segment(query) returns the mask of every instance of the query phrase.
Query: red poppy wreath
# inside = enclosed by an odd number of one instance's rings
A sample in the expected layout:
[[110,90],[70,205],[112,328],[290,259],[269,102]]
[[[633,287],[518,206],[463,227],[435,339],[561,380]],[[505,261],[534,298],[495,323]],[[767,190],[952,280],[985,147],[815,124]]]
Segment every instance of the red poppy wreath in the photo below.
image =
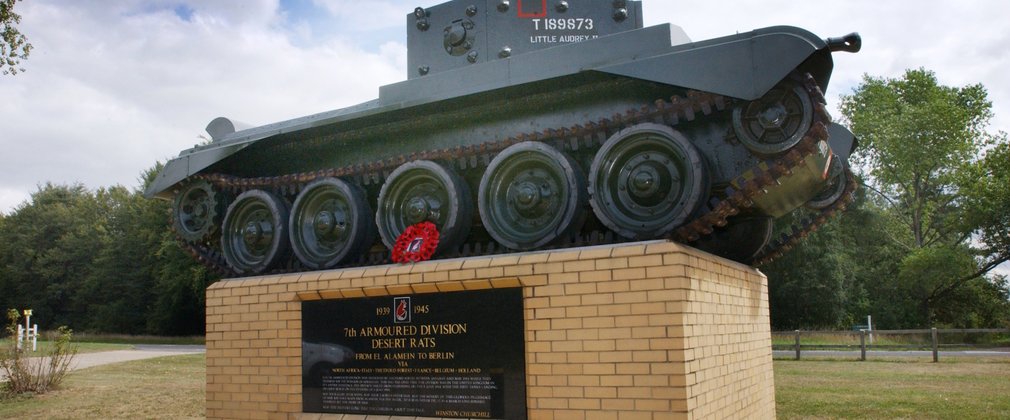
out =
[[429,260],[435,252],[439,242],[439,233],[435,225],[427,220],[410,226],[398,237],[394,246],[391,257],[394,262],[401,263],[415,262]]

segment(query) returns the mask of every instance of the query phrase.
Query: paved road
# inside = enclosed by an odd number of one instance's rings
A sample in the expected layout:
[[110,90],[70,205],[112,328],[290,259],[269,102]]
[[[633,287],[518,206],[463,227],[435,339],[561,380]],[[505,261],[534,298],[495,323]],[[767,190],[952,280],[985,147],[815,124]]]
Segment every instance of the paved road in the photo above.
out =
[[[128,350],[120,350],[78,354],[71,363],[70,370],[82,369],[100,365],[167,356],[187,354],[201,353],[205,352],[205,347],[201,345],[136,345],[134,349]],[[6,380],[5,379],[0,372],[0,381]]]
[[205,347],[198,345],[136,345],[134,349],[130,350],[120,350],[78,354],[71,366],[71,370],[81,369],[100,365],[159,357],[187,354],[200,353],[205,352]]
[[[1005,349],[1001,350],[977,350],[955,351],[939,351],[938,356],[941,360],[946,357],[1003,357],[1010,358],[1010,349]],[[932,351],[887,351],[867,350],[867,359],[893,357],[932,357]],[[801,350],[801,357],[849,357],[860,358],[860,351],[858,350]],[[779,358],[795,358],[795,350],[773,350],[773,356]]]

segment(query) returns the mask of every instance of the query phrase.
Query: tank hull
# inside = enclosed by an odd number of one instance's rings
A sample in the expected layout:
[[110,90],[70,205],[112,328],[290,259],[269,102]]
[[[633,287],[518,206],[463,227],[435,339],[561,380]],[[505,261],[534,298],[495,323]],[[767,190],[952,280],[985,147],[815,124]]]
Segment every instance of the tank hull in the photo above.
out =
[[[480,211],[461,211],[465,228],[451,228],[460,235],[450,246],[440,247],[437,257],[516,251],[517,244],[536,243],[538,247],[559,247],[660,237],[691,243],[744,219],[761,223],[794,210],[820,192],[826,184],[831,159],[844,159],[855,145],[850,133],[829,121],[820,91],[830,80],[831,52],[826,42],[799,28],[777,27],[700,42],[690,42],[676,26],[660,25],[449,70],[380,88],[379,99],[352,107],[217,136],[212,143],[185,151],[166,165],[147,191],[147,195],[176,200],[177,213],[186,213],[190,203],[177,197],[193,197],[188,186],[197,181],[212,185],[214,196],[198,204],[218,208],[250,190],[263,190],[275,197],[267,208],[291,206],[310,183],[325,178],[339,178],[359,189],[369,211],[378,209],[377,224],[382,231],[383,190],[398,167],[413,161],[431,161],[458,175],[461,187],[445,196],[434,193],[413,198],[433,222],[440,217],[429,207],[453,200],[476,209],[480,191],[489,181],[486,169],[500,153],[519,143],[540,142],[563,154],[561,176],[576,177],[582,195],[585,176],[622,157],[597,156],[602,148],[610,151],[617,143],[650,142],[633,128],[661,126],[659,150],[669,145],[669,156],[660,159],[635,150],[608,175],[622,184],[603,200],[604,188],[588,183],[590,200],[557,198],[559,192],[575,197],[569,190],[548,188],[535,197],[512,194],[527,185],[522,171],[505,175],[514,185],[503,189],[501,213],[542,211],[533,216],[514,216],[510,223],[539,223],[559,206],[578,210],[545,238],[502,239],[503,232],[486,228]],[[230,274],[329,268],[299,260],[294,253],[279,250],[268,266],[236,270],[232,261],[222,257],[221,248],[251,246],[269,220],[255,220],[231,230],[230,243],[211,229],[181,236],[195,256]],[[371,233],[371,245],[354,244],[363,251],[334,265],[365,265],[389,261],[390,232]],[[640,205],[655,213],[679,213],[659,229],[635,231]],[[774,141],[748,140],[749,124],[764,134],[767,124],[796,133]],[[752,249],[724,253],[743,262],[755,261],[767,240],[753,241]],[[318,236],[339,238],[329,223],[318,222]],[[779,91],[792,98],[764,107],[769,94]],[[525,208],[525,200],[543,201],[541,210]],[[628,207],[612,217],[600,207]],[[795,127],[778,127],[782,119],[798,122]],[[748,237],[763,227],[740,229]],[[684,163],[668,163],[669,157],[684,157]],[[669,189],[655,193],[657,184]],[[185,234],[189,227],[176,223]]]

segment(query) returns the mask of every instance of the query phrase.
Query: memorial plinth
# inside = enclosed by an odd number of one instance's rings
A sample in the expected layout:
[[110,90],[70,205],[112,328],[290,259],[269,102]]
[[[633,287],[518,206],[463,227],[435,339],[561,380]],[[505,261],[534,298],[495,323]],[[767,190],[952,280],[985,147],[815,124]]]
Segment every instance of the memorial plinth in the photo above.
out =
[[[207,418],[376,419],[423,416],[412,410],[458,416],[551,419],[775,418],[775,410],[766,277],[757,270],[674,243],[655,241],[604,246],[227,280],[216,283],[207,290]],[[517,323],[508,314],[522,315],[521,344],[492,324]],[[516,377],[515,348],[523,354],[522,376]],[[514,398],[524,394],[525,410]],[[500,297],[511,293],[522,298]]]

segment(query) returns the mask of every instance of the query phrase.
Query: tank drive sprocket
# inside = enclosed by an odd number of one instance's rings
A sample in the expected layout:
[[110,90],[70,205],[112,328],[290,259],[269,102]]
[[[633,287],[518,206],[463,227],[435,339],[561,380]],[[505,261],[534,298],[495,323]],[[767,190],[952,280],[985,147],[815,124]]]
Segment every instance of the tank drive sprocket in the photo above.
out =
[[172,205],[173,212],[172,227],[180,238],[189,243],[195,243],[213,238],[219,228],[224,212],[224,197],[209,181],[197,179],[184,184],[177,194]]

